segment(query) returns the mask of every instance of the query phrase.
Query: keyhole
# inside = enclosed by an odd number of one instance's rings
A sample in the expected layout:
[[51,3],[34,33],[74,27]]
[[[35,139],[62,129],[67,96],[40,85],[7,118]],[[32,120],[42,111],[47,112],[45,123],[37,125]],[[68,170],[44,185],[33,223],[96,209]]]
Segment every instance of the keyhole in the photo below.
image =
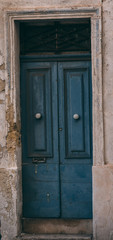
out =
[[35,174],[37,174],[37,164],[35,164]]
[[50,200],[50,194],[48,193],[46,194],[47,198],[48,203]]

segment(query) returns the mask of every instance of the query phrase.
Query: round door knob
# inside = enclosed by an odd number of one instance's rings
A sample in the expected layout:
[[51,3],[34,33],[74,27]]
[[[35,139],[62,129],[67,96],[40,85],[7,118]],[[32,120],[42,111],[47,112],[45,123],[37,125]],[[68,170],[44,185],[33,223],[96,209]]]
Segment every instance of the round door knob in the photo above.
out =
[[40,114],[42,113],[36,113],[35,116],[36,119],[40,119],[42,115]]
[[74,114],[73,117],[73,118],[77,120],[78,118],[79,120],[79,115],[78,114]]

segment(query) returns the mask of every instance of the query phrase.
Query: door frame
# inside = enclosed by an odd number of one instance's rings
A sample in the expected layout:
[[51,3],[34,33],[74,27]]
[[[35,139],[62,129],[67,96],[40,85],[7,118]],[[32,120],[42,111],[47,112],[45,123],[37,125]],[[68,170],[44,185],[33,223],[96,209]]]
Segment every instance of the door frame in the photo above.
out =
[[[44,19],[42,20],[51,19],[64,19],[87,18],[91,18],[91,44],[92,66],[92,104],[93,112],[92,110],[93,120],[93,167],[99,165],[101,166],[105,164],[104,155],[104,142],[103,119],[102,82],[102,57],[101,36],[102,32],[101,23],[101,7],[86,7],[88,8],[80,7],[76,7],[73,11],[70,7],[70,9],[63,9],[49,10],[44,9],[32,10],[16,10],[5,12],[5,42],[6,56],[5,60],[7,72],[6,74],[7,78],[6,85],[6,113],[11,106],[13,111],[13,115],[14,116],[10,115],[8,120],[6,116],[6,135],[8,135],[9,131],[10,122],[12,121],[16,127],[16,134],[17,136],[13,142],[14,146],[13,151],[8,150],[8,162],[12,161],[12,157],[14,159],[13,163],[11,167],[15,169],[15,174],[17,187],[13,189],[15,193],[15,198],[12,197],[12,202],[14,206],[15,214],[14,213],[15,230],[15,234],[21,233],[21,224],[22,202],[22,195],[21,172],[21,160],[22,158],[20,141],[18,141],[21,136],[21,128],[20,124],[21,120],[20,97],[20,80],[19,49],[19,21],[34,20]],[[94,231],[96,231],[96,225],[95,221],[96,217],[95,206],[96,203],[95,192],[93,192],[93,215]],[[95,183],[93,174],[93,187]],[[9,226],[12,227],[10,221],[8,222]]]

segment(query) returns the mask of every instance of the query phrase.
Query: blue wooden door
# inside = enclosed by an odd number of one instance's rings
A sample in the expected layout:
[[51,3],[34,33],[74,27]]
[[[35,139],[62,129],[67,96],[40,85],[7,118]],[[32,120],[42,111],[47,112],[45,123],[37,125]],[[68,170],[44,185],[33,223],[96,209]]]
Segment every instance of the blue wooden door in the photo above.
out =
[[92,187],[92,178],[91,174],[92,156],[91,131],[91,77],[90,62],[86,61],[74,62],[37,62],[32,60],[27,62],[22,62],[21,81],[21,95],[22,117],[22,132],[23,154],[23,217],[40,218],[92,218],[92,197],[91,193]]
[[91,75],[90,62],[84,62],[64,62],[58,63],[59,95],[59,124],[61,131],[59,132],[60,138],[60,168],[61,190],[61,218],[92,218],[92,196],[91,192],[92,188],[92,155],[91,132]]
[[21,79],[21,89],[22,121],[23,163],[23,217],[60,217],[59,180],[59,162],[58,139],[58,117],[57,94],[57,63],[51,63],[47,62],[43,63],[30,62],[22,64]]

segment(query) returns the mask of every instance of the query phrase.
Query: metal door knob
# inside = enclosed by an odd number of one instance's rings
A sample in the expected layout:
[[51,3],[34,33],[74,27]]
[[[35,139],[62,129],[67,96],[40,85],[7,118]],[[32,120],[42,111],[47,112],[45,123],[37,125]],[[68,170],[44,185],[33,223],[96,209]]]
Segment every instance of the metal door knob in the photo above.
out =
[[40,119],[42,115],[40,114],[42,113],[36,113],[35,116],[36,119]]
[[78,114],[74,114],[73,117],[73,118],[77,120],[78,118],[79,120],[79,115]]

